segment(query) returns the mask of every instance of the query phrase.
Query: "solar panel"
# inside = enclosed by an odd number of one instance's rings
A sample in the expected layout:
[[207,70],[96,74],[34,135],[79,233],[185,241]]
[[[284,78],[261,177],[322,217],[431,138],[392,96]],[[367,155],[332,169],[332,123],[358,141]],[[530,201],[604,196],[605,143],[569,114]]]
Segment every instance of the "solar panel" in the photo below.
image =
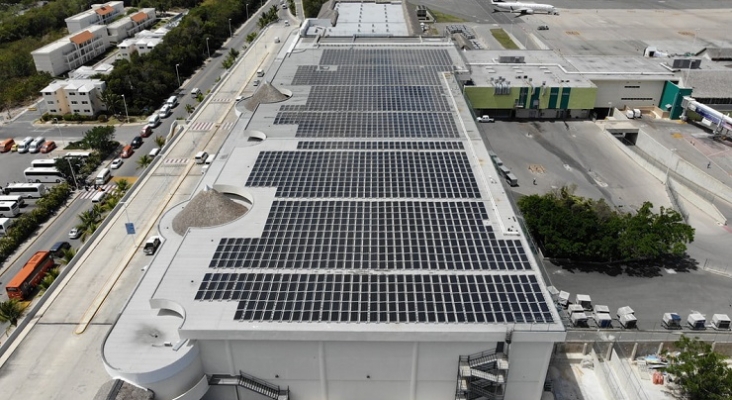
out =
[[341,112],[307,111],[302,106],[292,105],[281,106],[273,122],[277,125],[298,125],[296,136],[317,138],[321,137],[386,138],[458,138],[459,134],[451,112],[443,112],[416,113],[412,112],[373,112],[365,113],[350,111]]
[[413,274],[385,275],[353,274],[342,275],[294,273],[214,273],[205,275],[195,299],[239,301],[234,319],[246,321],[309,322],[416,323],[548,323],[554,320],[534,275],[437,275]]
[[292,82],[293,85],[316,85],[321,86],[336,85],[369,86],[406,85],[437,86],[441,85],[440,72],[450,70],[445,66],[387,66],[383,65],[371,66],[324,66],[306,65],[299,66]]
[[296,149],[303,150],[464,150],[463,143],[459,142],[438,141],[420,142],[386,141],[299,141]]
[[520,241],[497,239],[490,226],[482,223],[489,218],[483,202],[363,201],[314,201],[274,201],[260,238],[222,238],[209,264],[209,268],[221,268],[367,270],[428,270],[513,271],[531,269],[530,263]]
[[268,151],[260,153],[245,186],[252,187],[277,187],[276,197],[323,198],[479,198],[480,193],[465,152],[361,151]]
[[428,49],[350,49],[346,50],[330,49],[325,49],[320,61],[320,65],[387,65],[391,66],[408,65],[433,65],[450,66],[453,64],[449,54],[446,50]]

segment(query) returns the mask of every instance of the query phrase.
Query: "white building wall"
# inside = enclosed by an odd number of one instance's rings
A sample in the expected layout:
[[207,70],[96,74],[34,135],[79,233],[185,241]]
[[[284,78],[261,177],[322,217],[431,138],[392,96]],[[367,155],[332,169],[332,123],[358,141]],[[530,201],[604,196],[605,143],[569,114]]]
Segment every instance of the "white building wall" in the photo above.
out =
[[[198,340],[205,374],[224,374],[237,375],[240,371],[282,387],[289,386],[293,398],[300,400],[439,400],[454,398],[455,394],[459,356],[495,349],[497,342],[398,342],[330,341],[326,342],[306,341],[242,341]],[[536,400],[540,398],[554,342],[514,342],[510,350],[507,400]],[[205,398],[236,399],[236,390],[212,387]],[[239,394],[251,396],[246,389]]]
[[94,35],[93,40],[80,46],[73,43],[70,38],[78,34],[78,32],[58,40],[48,45],[31,52],[37,71],[42,72],[47,72],[54,76],[58,76],[81,66],[99,56],[103,54],[109,46],[107,37],[106,28],[95,26],[87,30]]
[[665,80],[610,80],[592,79],[592,82],[598,87],[595,108],[607,108],[611,106],[617,108],[622,109],[627,106],[628,108],[647,107],[657,106],[660,100],[663,90],[665,84]]
[[[119,15],[124,14],[124,1],[114,1],[109,3],[92,5],[91,9],[67,18],[65,20],[68,30],[72,34],[83,30],[92,25],[109,23],[111,21]],[[103,6],[110,7],[115,10],[103,17],[95,12],[96,9]]]

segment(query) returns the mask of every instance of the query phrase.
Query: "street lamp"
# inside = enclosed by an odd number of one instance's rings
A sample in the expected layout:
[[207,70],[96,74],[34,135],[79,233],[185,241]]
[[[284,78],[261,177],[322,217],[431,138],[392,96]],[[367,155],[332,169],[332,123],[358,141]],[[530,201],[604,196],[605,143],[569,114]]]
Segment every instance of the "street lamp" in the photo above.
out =
[[[78,188],[78,183],[75,176],[74,169],[68,157],[64,157],[69,165],[70,170],[72,175],[72,178],[74,181],[75,188],[79,189]],[[63,135],[60,130],[60,128],[58,124],[58,119],[53,117],[53,121],[57,128],[58,133],[61,138],[63,139]]]
[[[670,150],[671,154],[671,159],[668,161],[666,173],[666,178],[664,184],[667,184],[669,178],[669,174],[670,166],[673,160],[675,159],[678,165],[678,158],[676,158],[674,157],[675,153],[677,150],[676,148],[673,148]],[[676,170],[676,165],[675,168]]]
[[209,37],[207,37],[206,40],[207,49],[208,53],[208,57],[211,58],[209,43]]
[[123,93],[121,96],[123,100],[124,106],[125,108],[126,122],[129,123],[129,117],[128,112],[125,95]]
[[181,85],[179,73],[179,64],[177,64],[175,65],[176,69],[176,73],[178,81],[179,88]]
[[248,4],[246,4],[246,17],[247,21],[249,19],[248,14]]
[[229,18],[228,20],[230,35],[231,38],[233,36],[232,32],[231,23],[231,18]]

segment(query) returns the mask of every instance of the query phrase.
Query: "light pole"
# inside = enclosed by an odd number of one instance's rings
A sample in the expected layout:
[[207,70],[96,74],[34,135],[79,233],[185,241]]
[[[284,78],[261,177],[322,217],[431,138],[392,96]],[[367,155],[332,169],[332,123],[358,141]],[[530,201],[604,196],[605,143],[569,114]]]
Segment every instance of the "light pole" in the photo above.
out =
[[[74,169],[68,157],[63,157],[66,159],[70,169],[72,176],[72,178],[74,181],[75,188],[79,189],[78,188],[78,183],[75,176]],[[60,130],[60,128],[58,125],[58,120],[57,118],[53,118],[54,124],[56,125],[59,136],[63,139],[63,135]]]
[[125,108],[126,122],[129,123],[129,117],[128,112],[125,95],[123,93],[121,96],[123,100],[124,106]]
[[179,88],[181,85],[179,73],[179,64],[177,64],[175,65],[176,69],[176,73],[178,81]]
[[[668,182],[669,176],[669,172],[671,163],[673,159],[675,159],[674,155],[677,150],[678,149],[674,148],[670,150],[671,152],[671,158],[668,162],[667,166],[665,184]],[[678,164],[678,159],[676,159],[676,160]]]
[[248,14],[248,4],[244,5],[246,6],[246,17],[247,21],[249,19]]
[[230,35],[231,38],[233,36],[232,32],[231,23],[231,18],[229,18],[228,20]]
[[208,54],[208,58],[210,59],[211,57],[209,43],[209,39],[207,36],[206,41],[207,48]]

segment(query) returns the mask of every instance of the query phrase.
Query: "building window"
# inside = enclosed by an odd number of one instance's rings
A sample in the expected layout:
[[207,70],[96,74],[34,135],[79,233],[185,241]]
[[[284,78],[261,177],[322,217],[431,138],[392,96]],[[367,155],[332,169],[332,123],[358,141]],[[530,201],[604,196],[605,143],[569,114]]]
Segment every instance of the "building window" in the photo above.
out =
[[75,113],[79,113],[79,110],[78,109],[74,109],[73,112]]
[[74,92],[70,92],[69,94],[70,96],[74,96],[77,94]]
[[85,109],[84,112],[88,113],[92,112],[88,109]]
[[53,95],[53,92],[44,92],[44,95]]
[[641,87],[638,85],[627,85],[623,87],[627,89],[633,88],[634,89],[638,89]]
[[78,102],[76,101],[71,101],[71,104],[78,104]]
[[54,104],[54,101],[47,101],[47,104]]
[[89,104],[88,101],[82,101],[81,104]]
[[56,109],[52,109],[48,111],[51,113],[55,113],[58,111]]
[[651,98],[621,98],[621,100],[626,101],[651,101],[655,99]]

